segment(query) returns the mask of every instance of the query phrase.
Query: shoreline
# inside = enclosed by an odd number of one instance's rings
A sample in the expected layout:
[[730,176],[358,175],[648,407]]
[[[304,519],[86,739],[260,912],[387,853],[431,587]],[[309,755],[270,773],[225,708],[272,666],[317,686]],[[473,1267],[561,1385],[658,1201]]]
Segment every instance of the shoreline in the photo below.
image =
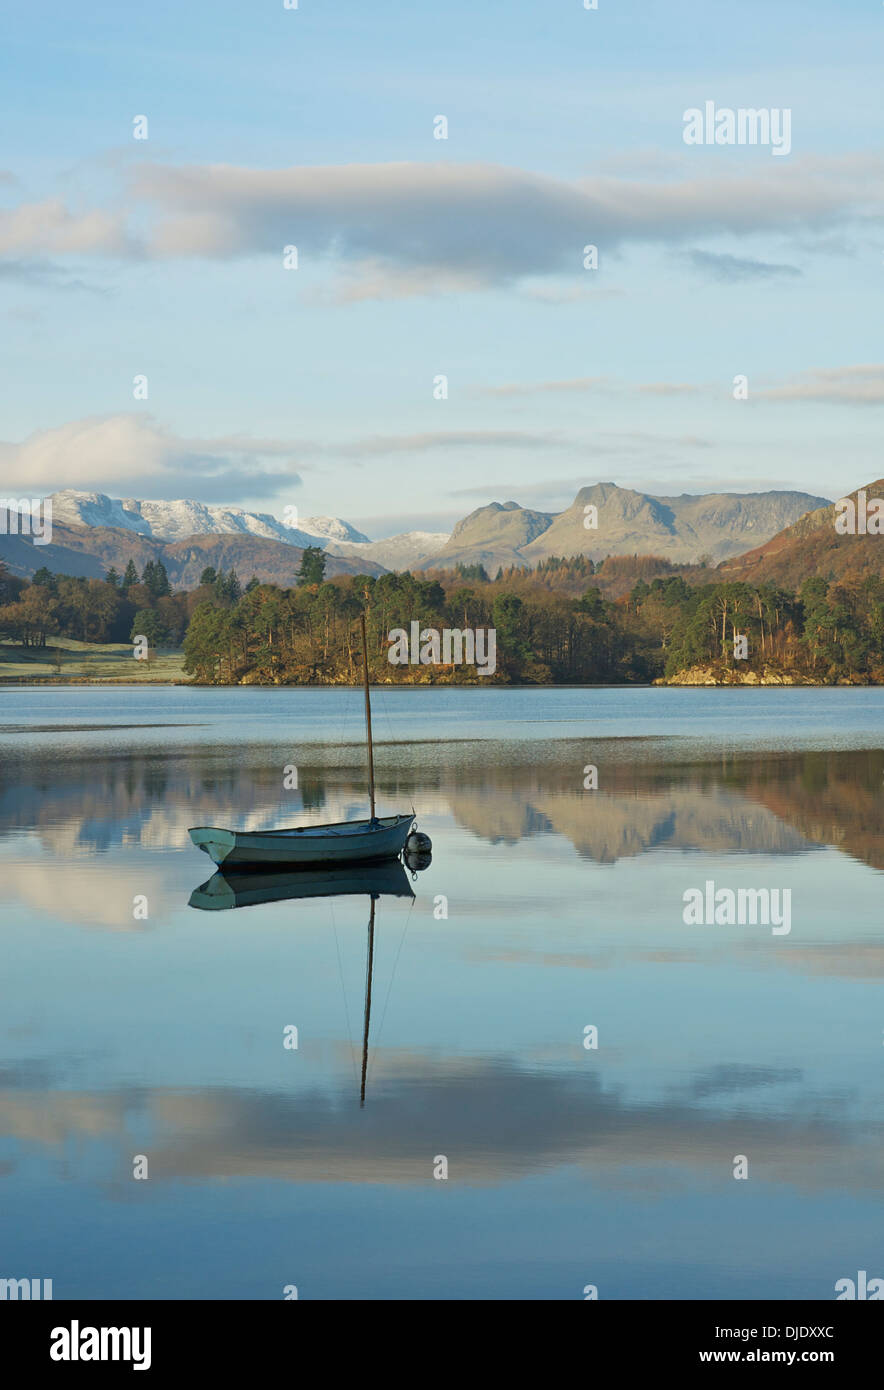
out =
[[[733,679],[695,679],[663,678],[641,682],[556,683],[516,682],[487,684],[475,682],[371,682],[371,688],[384,691],[397,690],[495,691],[526,690],[549,691],[554,690],[725,689],[740,690],[763,689],[882,689],[884,683],[852,679],[821,681],[805,677],[749,678],[744,677]],[[194,681],[144,678],[134,681],[126,677],[64,677],[31,676],[27,677],[0,677],[0,688],[19,689],[35,687],[166,688],[201,690],[267,690],[361,690],[361,683],[328,682],[292,683],[206,683]]]

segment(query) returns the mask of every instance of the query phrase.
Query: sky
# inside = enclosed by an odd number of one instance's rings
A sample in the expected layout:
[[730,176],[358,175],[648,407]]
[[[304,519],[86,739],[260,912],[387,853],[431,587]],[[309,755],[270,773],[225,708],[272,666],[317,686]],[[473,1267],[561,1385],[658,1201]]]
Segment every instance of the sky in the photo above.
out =
[[[5,15],[0,55],[0,321],[0,492],[35,497],[66,487],[148,499],[190,498],[263,512],[342,516],[374,538],[416,528],[438,531],[491,500],[560,511],[582,486],[605,480],[659,495],[786,488],[834,498],[879,477],[884,360],[881,349],[884,174],[884,6],[865,1],[710,4],[708,0],[599,0],[595,11],[578,0],[446,0],[446,4],[311,0],[193,0],[133,6],[36,0]],[[790,146],[685,143],[686,110],[790,111]],[[585,246],[597,246],[597,268],[585,267]]]

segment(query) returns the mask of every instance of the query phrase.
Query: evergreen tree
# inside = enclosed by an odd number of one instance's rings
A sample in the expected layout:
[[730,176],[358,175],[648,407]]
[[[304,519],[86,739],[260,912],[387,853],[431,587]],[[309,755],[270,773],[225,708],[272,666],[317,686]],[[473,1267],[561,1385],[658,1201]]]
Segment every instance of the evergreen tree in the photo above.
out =
[[643,579],[639,579],[630,592],[630,599],[634,606],[638,607],[651,592],[650,588]]
[[154,580],[151,592],[155,598],[168,597],[171,593],[171,586],[165,566],[162,560],[158,560],[155,564],[154,573]]
[[135,642],[138,637],[146,637],[150,647],[156,647],[165,641],[167,635],[165,627],[160,617],[156,611],[151,609],[144,609],[136,611],[130,636],[130,641]]
[[326,557],[321,547],[309,546],[304,549],[300,566],[296,578],[298,586],[319,584],[323,581],[326,565]]
[[485,582],[489,582],[489,577],[484,567],[481,563],[477,563],[465,564],[459,561],[455,567],[456,574],[462,578],[475,581]]
[[213,590],[216,598],[224,604],[235,604],[241,596],[241,586],[235,571],[232,569],[227,575],[223,570],[218,571],[213,586]]
[[595,586],[589,586],[577,605],[579,611],[586,613],[591,617],[599,621],[604,621],[607,613],[606,605],[602,597],[601,591]]
[[51,573],[47,567],[41,566],[35,573],[31,581],[33,585],[39,586],[45,588],[54,595],[57,591],[57,586],[56,577]]
[[495,597],[492,607],[492,622],[497,634],[497,647],[502,666],[512,666],[526,658],[528,650],[520,635],[524,606],[522,601],[518,596],[511,594],[499,594]]
[[13,580],[7,565],[0,559],[0,603],[6,603],[10,601],[18,591],[18,587],[23,583],[19,580]]
[[134,562],[131,558],[127,564],[124,574],[122,583],[122,587],[126,590],[131,587],[138,584],[138,576]]

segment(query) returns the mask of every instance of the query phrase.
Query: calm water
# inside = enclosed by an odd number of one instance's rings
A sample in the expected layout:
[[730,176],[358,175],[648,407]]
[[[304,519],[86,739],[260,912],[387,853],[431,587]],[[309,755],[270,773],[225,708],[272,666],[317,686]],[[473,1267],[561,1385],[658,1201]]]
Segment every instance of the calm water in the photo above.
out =
[[[377,899],[365,1106],[359,1106],[369,896],[336,895],[205,912],[188,904],[213,867],[186,839],[190,824],[266,826],[361,816],[366,808],[359,692],[338,690],[41,689],[0,691],[0,887],[3,971],[0,975],[0,1277],[52,1277],[56,1297],[282,1298],[288,1284],[303,1298],[581,1298],[588,1283],[604,1298],[832,1298],[837,1278],[884,1275],[884,1106],[882,1092],[884,690],[730,690],[378,691],[374,700],[381,811],[414,808],[434,843],[432,866]],[[791,932],[777,935],[769,925],[684,925],[683,894],[711,880],[717,887],[790,890]],[[748,1180],[733,1179],[735,1155],[748,1158]],[[133,1179],[134,1156],[147,1157],[148,1179]],[[298,789],[283,789],[285,767],[297,767]],[[598,767],[598,789],[584,789],[586,766]],[[282,1046],[289,1025],[298,1028],[297,1050]],[[598,1028],[598,1048],[583,1047],[588,1025]]]

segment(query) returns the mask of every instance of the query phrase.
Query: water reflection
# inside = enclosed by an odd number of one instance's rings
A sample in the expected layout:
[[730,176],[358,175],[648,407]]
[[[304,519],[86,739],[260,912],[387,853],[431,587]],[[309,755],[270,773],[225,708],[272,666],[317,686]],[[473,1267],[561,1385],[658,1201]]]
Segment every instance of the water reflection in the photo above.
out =
[[594,1074],[582,1075],[575,1069],[534,1068],[500,1058],[493,1062],[462,1061],[380,1050],[372,1053],[372,1098],[362,1114],[349,1084],[330,1094],[323,1088],[307,1088],[296,1096],[242,1088],[131,1088],[97,1093],[34,1089],[34,1075],[7,1074],[0,1089],[0,1128],[4,1134],[56,1149],[73,1139],[114,1139],[122,1154],[136,1125],[150,1135],[151,1180],[167,1184],[181,1178],[270,1177],[286,1181],[426,1185],[428,1164],[443,1134],[460,1182],[483,1186],[574,1164],[607,1189],[630,1188],[652,1171],[656,1189],[680,1188],[699,1179],[723,1188],[722,1156],[749,1151],[759,1178],[810,1191],[834,1187],[879,1194],[884,1180],[880,1125],[870,1133],[847,1088],[827,1096],[827,1115],[803,1098],[801,1070],[728,1064],[699,1069],[658,1101],[640,1101]]
[[[432,862],[415,878],[400,863],[316,873],[219,872],[196,888],[204,861],[189,845],[187,826],[202,821],[255,829],[364,813],[364,768],[313,748],[298,761],[298,791],[282,790],[283,758],[264,749],[199,747],[6,760],[0,778],[0,886],[4,975],[0,1043],[0,1180],[5,1201],[5,1260],[53,1278],[59,1296],[275,1297],[290,1280],[312,1297],[574,1297],[591,1280],[609,1297],[831,1297],[835,1279],[875,1265],[884,1173],[880,1057],[882,750],[742,753],[696,761],[599,743],[548,742],[526,755],[503,744],[413,746],[380,771],[379,806],[409,797],[435,844]],[[681,891],[704,880],[792,887],[794,928],[789,939],[745,927],[685,928]],[[148,1155],[150,1181],[132,1181],[132,1155]],[[749,1155],[750,1182],[733,1181],[734,1155]],[[599,790],[582,790],[588,760],[599,766]],[[584,1047],[585,1025],[598,1026],[599,1049]],[[450,1165],[446,1182],[432,1176],[440,1154]],[[132,916],[136,896],[150,906],[145,919]],[[283,1045],[295,1025],[298,1049]]]
[[[416,798],[422,818],[448,816],[481,841],[506,845],[547,834],[563,837],[585,858],[605,864],[660,848],[791,855],[828,844],[876,868],[884,868],[884,825],[880,813],[884,751],[746,755],[702,763],[652,765],[604,762],[604,747],[594,750],[601,767],[599,790],[588,792],[582,788],[584,748],[570,745],[555,746],[553,755],[524,766],[497,759],[491,744],[473,761],[448,767],[443,745],[410,769],[409,775],[379,775],[379,798],[392,802],[405,795]],[[132,758],[90,756],[87,765],[76,759],[21,763],[0,777],[0,840],[32,833],[47,852],[74,857],[120,849],[180,849],[187,844],[187,824],[227,822],[239,829],[260,830],[283,823],[354,817],[364,809],[364,773],[360,763],[349,769],[308,762],[299,766],[299,789],[283,793],[281,772],[263,757],[253,762],[200,753]]]

